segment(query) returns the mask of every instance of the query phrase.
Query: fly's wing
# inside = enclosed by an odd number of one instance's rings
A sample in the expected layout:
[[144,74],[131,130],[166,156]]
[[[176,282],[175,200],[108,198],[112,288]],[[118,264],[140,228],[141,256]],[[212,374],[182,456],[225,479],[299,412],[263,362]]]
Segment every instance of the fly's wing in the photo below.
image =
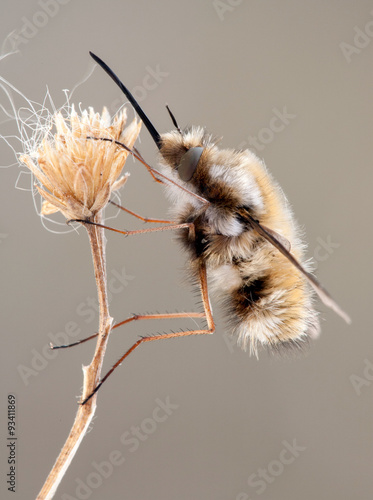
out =
[[261,225],[262,229],[267,233],[273,237],[277,242],[281,243],[284,248],[289,252],[291,251],[291,244],[289,240],[284,237],[280,234],[263,225]]
[[285,238],[274,231],[262,225],[256,220],[246,211],[240,210],[240,217],[246,221],[248,225],[269,242],[289,260],[305,277],[325,305],[329,307],[349,324],[351,323],[351,320],[347,313],[343,311],[340,307],[334,300],[329,293],[318,281],[313,275],[306,271],[290,252],[290,243]]

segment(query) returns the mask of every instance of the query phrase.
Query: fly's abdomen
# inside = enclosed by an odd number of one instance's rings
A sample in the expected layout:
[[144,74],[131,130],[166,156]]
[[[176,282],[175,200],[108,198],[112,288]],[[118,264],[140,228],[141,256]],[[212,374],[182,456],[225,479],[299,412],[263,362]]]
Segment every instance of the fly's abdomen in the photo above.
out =
[[[224,297],[228,318],[238,339],[238,343],[245,351],[248,347],[252,353],[256,354],[260,346],[273,348],[284,347],[301,347],[308,338],[317,336],[319,329],[318,315],[313,308],[312,293],[303,275],[290,264],[282,255],[275,251],[267,243],[255,252],[255,259],[243,260],[237,264],[242,281]],[[266,261],[265,267],[260,265]]]

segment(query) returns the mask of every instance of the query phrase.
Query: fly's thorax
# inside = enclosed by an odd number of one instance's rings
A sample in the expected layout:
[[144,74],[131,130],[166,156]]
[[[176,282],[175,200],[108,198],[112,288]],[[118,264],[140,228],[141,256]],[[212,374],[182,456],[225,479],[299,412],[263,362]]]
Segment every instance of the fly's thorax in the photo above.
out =
[[198,211],[201,207],[201,203],[191,193],[198,195],[210,203],[207,216],[217,231],[227,235],[236,235],[240,233],[239,223],[233,215],[239,206],[248,206],[253,216],[259,218],[266,212],[265,201],[256,177],[259,173],[265,175],[265,168],[254,154],[247,151],[237,151],[229,149],[219,149],[212,137],[199,127],[194,127],[181,131],[174,131],[161,135],[160,161],[163,173],[174,182],[189,191],[189,195],[174,184],[166,184],[166,191],[173,204],[181,205],[183,209],[185,204],[190,202]]
[[[270,178],[263,164],[254,154],[248,151],[237,151],[229,149],[219,149],[202,128],[192,128],[181,132],[175,131],[161,135],[160,157],[163,173],[175,183],[166,183],[166,193],[170,199],[172,217],[180,223],[190,222],[195,224],[194,236],[184,234],[182,239],[189,249],[193,251],[193,256],[217,259],[219,255],[239,258],[250,250],[252,229],[239,217],[239,209],[243,207],[257,220],[265,219],[265,223],[270,225],[275,222],[275,228],[279,226],[278,221],[273,221],[278,216],[278,211],[272,210],[274,204],[272,199],[277,197]],[[194,148],[203,148],[190,179],[185,181],[180,175],[179,167],[187,153]],[[207,205],[194,196],[194,193],[208,201]],[[280,213],[280,219],[285,218]]]

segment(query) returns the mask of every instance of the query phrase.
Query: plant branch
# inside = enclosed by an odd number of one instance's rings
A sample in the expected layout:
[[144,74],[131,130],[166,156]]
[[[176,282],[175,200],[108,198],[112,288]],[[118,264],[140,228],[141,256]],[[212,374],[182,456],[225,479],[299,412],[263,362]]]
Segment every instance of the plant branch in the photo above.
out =
[[[83,385],[82,401],[91,394],[96,387],[99,381],[104,357],[113,321],[109,313],[107,290],[106,261],[105,253],[104,230],[97,226],[90,224],[86,224],[85,227],[88,233],[91,247],[100,310],[99,331],[95,352],[91,364],[83,367],[84,380]],[[94,415],[96,408],[97,392],[86,404],[80,405],[73,425],[69,435],[36,500],[47,500],[52,499],[56,490],[78,449],[88,429]],[[101,211],[91,221],[97,223],[102,223]]]

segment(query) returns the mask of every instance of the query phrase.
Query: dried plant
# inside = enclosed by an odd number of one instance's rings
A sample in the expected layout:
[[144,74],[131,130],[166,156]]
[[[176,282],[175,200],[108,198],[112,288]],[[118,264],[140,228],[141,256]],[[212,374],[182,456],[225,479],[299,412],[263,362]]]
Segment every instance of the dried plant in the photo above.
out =
[[[112,121],[105,107],[101,115],[91,109],[82,112],[80,117],[72,106],[67,121],[59,111],[52,116],[50,127],[55,126],[56,132],[53,136],[49,130],[31,153],[22,155],[20,159],[32,172],[40,184],[37,188],[44,199],[41,213],[45,215],[59,211],[68,219],[83,219],[98,224],[103,223],[103,209],[108,202],[112,191],[119,189],[126,182],[128,174],[120,175],[129,152],[110,141],[89,140],[89,136],[110,138],[124,143],[131,149],[137,138],[142,124],[135,119],[126,127],[126,113],[123,109]],[[92,393],[100,380],[101,369],[112,325],[108,304],[104,237],[102,228],[93,224],[84,224],[90,240],[100,309],[100,314],[97,344],[91,364],[83,368],[84,376],[82,402]],[[71,431],[37,499],[51,499],[73,458],[95,414],[97,393],[84,404],[80,405]]]

